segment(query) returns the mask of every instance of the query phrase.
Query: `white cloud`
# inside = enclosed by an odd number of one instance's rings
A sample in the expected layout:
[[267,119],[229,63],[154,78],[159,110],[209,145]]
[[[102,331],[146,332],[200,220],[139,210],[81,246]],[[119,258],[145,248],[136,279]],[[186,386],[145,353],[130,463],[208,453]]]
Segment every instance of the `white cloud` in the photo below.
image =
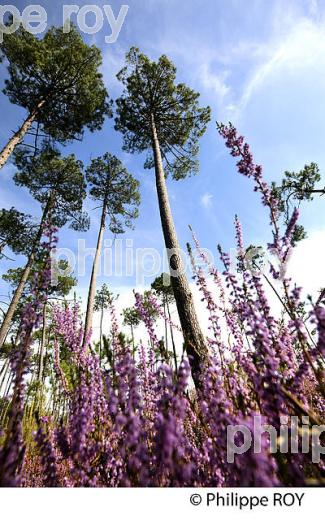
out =
[[200,67],[198,76],[201,82],[204,89],[210,91],[216,98],[218,106],[222,106],[230,93],[230,86],[226,83],[228,75],[227,71],[216,72],[212,71],[211,64],[208,62],[204,62]]
[[103,59],[102,72],[105,83],[108,87],[109,93],[115,96],[119,95],[123,88],[121,84],[116,77],[117,73],[125,66],[125,56],[126,50],[116,43],[113,47],[109,45],[104,48],[103,55]]
[[[325,287],[325,273],[324,269],[325,261],[325,230],[315,230],[310,232],[308,238],[299,242],[293,250],[287,266],[286,277],[291,278],[291,289],[295,286],[302,288],[302,299],[304,300],[308,295],[312,296],[313,302],[317,300],[320,290]],[[279,316],[283,307],[274,291],[266,281],[264,287],[270,305],[275,316]],[[282,282],[274,280],[269,273],[268,265],[265,265],[265,273],[278,293],[282,296],[283,288]]]
[[213,195],[209,193],[205,193],[201,198],[200,201],[203,207],[207,208],[211,207],[212,203]]
[[300,242],[295,249],[289,263],[288,270],[289,274],[296,283],[304,289],[304,293],[312,295],[315,299],[319,290],[325,287],[325,272],[324,268],[325,262],[325,229],[310,232],[308,238]]
[[[272,55],[256,68],[246,84],[239,105],[240,110],[244,110],[250,100],[262,85],[271,77],[275,75],[288,74],[294,72],[296,76],[306,74],[306,71],[317,64],[317,71],[321,70],[322,64],[325,64],[325,26],[314,23],[310,20],[303,20],[291,30],[284,41],[278,42],[274,42],[270,47],[272,50]],[[268,54],[271,52],[269,48]]]
[[235,122],[241,117],[252,98],[258,94],[260,89],[276,76],[283,77],[289,72],[295,74],[299,86],[299,79],[313,73],[318,75],[320,70],[325,68],[325,23],[321,20],[319,3],[315,0],[306,0],[305,8],[296,2],[277,0],[267,10],[269,19],[263,36],[257,33],[243,36],[236,41],[230,36],[227,41],[216,37],[215,46],[208,46],[204,39],[192,38],[185,34],[175,42],[172,38],[165,36],[157,41],[155,48],[159,52],[165,52],[173,57],[181,70],[185,67],[191,71],[191,80],[196,82],[203,93],[210,97],[210,104],[216,103],[219,119],[230,119]]

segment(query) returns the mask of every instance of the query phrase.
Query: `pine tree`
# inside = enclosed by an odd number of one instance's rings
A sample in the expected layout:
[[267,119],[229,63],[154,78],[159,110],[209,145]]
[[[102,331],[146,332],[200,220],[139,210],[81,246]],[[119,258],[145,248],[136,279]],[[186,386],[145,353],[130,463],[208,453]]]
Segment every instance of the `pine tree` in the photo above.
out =
[[108,309],[109,305],[116,299],[105,283],[104,283],[100,289],[96,293],[94,301],[94,312],[100,312],[100,331],[99,354],[100,362],[103,349],[103,324],[104,310]]
[[139,314],[135,307],[129,307],[131,308],[127,308],[123,309],[122,313],[123,317],[123,324],[130,327],[131,333],[132,345],[133,357],[135,354],[136,348],[135,344],[134,329],[136,327],[140,324],[140,319]]
[[[325,188],[316,186],[318,182],[321,181],[321,177],[318,165],[315,163],[310,163],[309,165],[305,165],[303,169],[298,172],[284,171],[284,177],[280,185],[277,185],[274,181],[272,184],[272,194],[278,201],[278,207],[284,218],[285,225],[288,225],[291,218],[294,207],[299,206],[304,201],[312,201],[315,195],[323,196],[325,193]],[[308,237],[304,227],[300,224],[296,224],[295,227],[292,239],[294,244]]]
[[20,281],[16,289],[0,328],[0,348],[3,344],[13,317],[34,262],[43,232],[44,224],[50,220],[51,224],[57,227],[62,227],[69,222],[71,229],[80,230],[87,230],[89,226],[88,216],[82,211],[83,201],[86,196],[86,187],[83,172],[83,164],[72,155],[61,157],[59,151],[51,148],[46,148],[37,156],[28,156],[21,150],[15,154],[15,163],[17,170],[14,176],[14,180],[17,185],[26,187],[42,207],[42,218],[30,249],[28,260],[23,270]]
[[172,324],[171,319],[170,304],[175,302],[174,294],[171,282],[171,276],[167,273],[163,273],[158,277],[157,277],[151,285],[151,287],[155,292],[162,302],[164,310],[165,318],[165,337],[166,347],[168,351],[167,329],[169,320],[170,335],[172,343],[175,368],[176,372],[178,367],[177,359],[177,355]]
[[45,35],[43,39],[39,39],[21,26],[15,33],[5,34],[0,49],[0,58],[5,59],[8,64],[9,79],[6,79],[4,92],[12,103],[20,106],[27,110],[27,116],[18,131],[13,135],[0,153],[0,169],[5,164],[16,147],[22,140],[34,122],[38,124],[37,131],[42,130],[54,140],[63,143],[70,140],[82,138],[84,128],[94,131],[102,127],[105,116],[111,116],[111,107],[107,99],[107,93],[99,69],[102,63],[101,52],[97,47],[86,45],[76,28],[72,27],[70,33],[64,33],[62,28],[52,27]]
[[0,259],[6,255],[2,251],[7,247],[16,254],[28,254],[29,252],[37,231],[37,225],[31,216],[18,211],[13,207],[8,210],[4,208],[0,210]]
[[140,197],[138,189],[139,184],[125,168],[118,158],[108,153],[100,157],[92,160],[91,165],[87,168],[86,175],[90,188],[90,195],[93,200],[100,202],[101,212],[101,218],[97,241],[96,251],[94,259],[89,288],[85,325],[84,341],[86,341],[92,326],[96,288],[96,282],[102,247],[105,229],[108,221],[108,227],[110,231],[116,235],[124,232],[125,227],[132,227],[132,220],[138,216],[138,206],[140,202]]
[[[63,274],[59,274],[55,285],[51,286],[49,292],[47,302],[44,304],[42,316],[42,326],[40,338],[40,344],[38,356],[37,378],[40,383],[42,381],[44,365],[44,358],[46,347],[47,318],[48,310],[48,304],[51,299],[65,298],[77,283],[77,279],[73,276],[67,260],[60,259],[58,263],[58,267]],[[39,272],[42,268],[42,260],[36,257],[21,295],[18,308],[16,310],[16,314],[20,314],[20,310],[27,302],[30,297],[32,286],[33,288],[35,273]],[[24,268],[18,267],[19,268],[10,269],[2,276],[3,280],[10,284],[14,293],[17,288],[23,275]],[[18,323],[20,321],[18,316]]]
[[148,151],[145,167],[155,169],[156,184],[160,214],[166,249],[170,257],[171,273],[178,273],[172,278],[172,285],[185,342],[185,346],[190,360],[193,378],[197,387],[200,383],[200,370],[201,364],[207,353],[207,346],[198,321],[188,280],[182,270],[180,247],[174,223],[166,185],[166,177],[169,173],[176,181],[198,171],[198,141],[205,131],[210,118],[210,108],[199,108],[198,94],[182,83],[176,84],[176,68],[166,56],[161,56],[157,62],[151,61],[136,48],[132,48],[126,58],[127,65],[119,72],[118,78],[125,86],[123,94],[117,101],[117,114],[115,128],[123,133],[124,149],[130,153]]

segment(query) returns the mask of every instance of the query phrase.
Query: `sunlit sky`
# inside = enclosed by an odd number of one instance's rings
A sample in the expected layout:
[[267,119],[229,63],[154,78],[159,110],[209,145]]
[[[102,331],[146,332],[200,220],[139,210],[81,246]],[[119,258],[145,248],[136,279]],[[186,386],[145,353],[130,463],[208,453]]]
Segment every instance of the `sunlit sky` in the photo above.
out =
[[[201,103],[212,107],[212,120],[201,142],[199,175],[177,183],[169,179],[168,186],[176,225],[182,247],[190,240],[189,223],[194,228],[203,246],[216,253],[216,244],[221,243],[227,251],[234,246],[233,218],[236,212],[241,219],[247,244],[267,242],[270,237],[267,214],[249,180],[236,173],[235,165],[217,134],[215,122],[231,120],[248,139],[257,162],[263,165],[267,180],[279,181],[285,170],[298,170],[311,161],[317,162],[322,173],[325,168],[325,0],[124,0],[130,7],[116,43],[106,44],[105,37],[111,33],[107,20],[99,33],[92,36],[85,35],[85,40],[100,47],[103,53],[103,75],[111,97],[116,100],[122,90],[114,75],[123,67],[124,55],[131,45],[136,45],[154,60],[164,53],[174,61],[178,70],[178,78],[201,93]],[[155,190],[153,171],[143,170],[144,157],[123,153],[121,136],[114,131],[112,120],[108,120],[101,132],[85,133],[83,142],[70,144],[63,149],[64,154],[75,153],[87,166],[91,159],[108,151],[117,155],[140,182],[142,201],[135,229],[124,234],[122,249],[126,247],[125,240],[133,240],[134,248],[155,248],[162,251],[163,242]],[[305,284],[310,292],[324,284],[325,200],[320,199],[302,206],[301,218],[309,233],[309,239],[300,245],[294,261],[293,270],[300,284]],[[25,189],[15,187],[12,180],[13,166],[9,164],[0,173],[0,205],[7,208],[14,206],[21,211],[39,215],[41,210]],[[12,131],[18,128],[26,114],[20,107],[12,105],[4,95],[0,93],[0,147],[5,144]],[[99,216],[94,203],[88,199],[86,206],[90,213],[93,225],[87,234],[79,234],[64,228],[60,233],[60,245],[76,250],[77,238],[85,239],[87,247],[95,247]],[[130,299],[130,290],[137,282],[134,276],[101,277],[97,280],[99,285],[105,281],[116,292],[123,293],[125,303]],[[62,2],[38,1],[47,11],[49,25],[62,23]],[[85,276],[80,277],[78,291],[83,297],[86,293],[91,265],[89,256]],[[1,264],[0,275],[9,267],[19,266],[23,258]],[[3,63],[0,67],[1,88],[8,73]],[[110,2],[116,17],[122,4],[115,0]],[[13,1],[20,10],[32,2]],[[9,290],[2,281],[1,296]],[[108,2],[96,1],[98,7]],[[89,3],[78,1],[79,7]],[[152,279],[148,278],[145,283],[150,284]]]

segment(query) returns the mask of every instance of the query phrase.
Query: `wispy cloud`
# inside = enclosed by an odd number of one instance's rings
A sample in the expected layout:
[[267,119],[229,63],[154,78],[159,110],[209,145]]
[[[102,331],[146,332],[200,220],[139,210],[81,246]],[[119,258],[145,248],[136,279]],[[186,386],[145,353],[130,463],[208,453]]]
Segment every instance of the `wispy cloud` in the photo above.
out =
[[243,91],[238,107],[239,112],[243,111],[260,87],[276,75],[280,75],[293,73],[297,76],[304,76],[307,70],[317,65],[318,74],[325,64],[325,25],[320,25],[309,20],[303,20],[291,30],[284,41],[276,41],[268,47],[265,61],[257,66],[248,80]]
[[205,193],[201,198],[200,201],[202,206],[206,208],[210,208],[212,204],[213,195],[209,193]]
[[108,86],[109,92],[115,96],[119,95],[122,89],[121,83],[117,80],[116,76],[118,72],[122,69],[125,64],[125,54],[127,50],[122,47],[118,43],[113,46],[107,45],[103,50],[103,59],[102,72],[105,83]]
[[[176,42],[172,29],[176,21],[170,19],[158,36],[153,47],[156,54],[165,53],[172,57],[179,66],[179,70],[187,70],[192,84],[203,93],[218,112],[218,119],[230,119],[237,122],[245,111],[252,97],[276,74],[283,74],[286,68],[296,69],[294,73],[303,75],[305,70],[311,65],[325,63],[325,25],[322,20],[322,11],[318,0],[308,0],[301,2],[286,0],[274,0],[268,7],[267,13],[268,19],[262,34],[258,31],[244,31],[240,38],[236,39],[233,34],[224,35],[224,28],[228,23],[223,19],[224,11],[220,8],[220,18],[216,24],[215,42],[213,46],[209,45],[209,36],[202,37],[202,31],[198,37],[195,30],[189,33],[186,25],[177,27],[178,38]],[[250,24],[260,24],[261,11],[256,6],[250,9]],[[234,16],[238,15],[238,2],[232,5]],[[248,26],[248,22],[243,11],[243,28]]]
[[227,71],[216,72],[212,70],[211,65],[207,62],[202,64],[199,70],[199,75],[202,85],[205,89],[213,92],[217,99],[218,106],[222,106],[225,102],[231,91],[230,87],[227,83],[227,78],[228,74]]
[[311,16],[317,16],[319,13],[319,7],[318,0],[309,0],[309,12]]

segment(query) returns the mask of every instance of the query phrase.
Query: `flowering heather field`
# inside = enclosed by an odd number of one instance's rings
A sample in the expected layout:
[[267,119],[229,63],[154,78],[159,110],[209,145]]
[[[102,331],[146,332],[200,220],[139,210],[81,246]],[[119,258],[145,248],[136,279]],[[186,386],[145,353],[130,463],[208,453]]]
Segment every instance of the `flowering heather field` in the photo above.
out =
[[[295,208],[285,226],[281,223],[279,200],[263,178],[262,168],[254,163],[249,147],[233,126],[218,125],[218,130],[231,154],[236,160],[238,173],[249,178],[260,196],[270,221],[270,241],[268,247],[275,261],[266,270],[251,269],[244,260],[247,252],[239,218],[235,220],[235,236],[237,251],[237,268],[232,270],[228,254],[219,246],[221,270],[210,264],[195,235],[189,250],[193,266],[193,275],[209,315],[208,352],[198,370],[190,353],[184,352],[176,368],[173,357],[166,355],[156,332],[152,309],[164,319],[172,329],[177,327],[166,314],[154,291],[145,297],[135,292],[135,311],[147,329],[148,337],[136,345],[120,330],[112,297],[105,312],[110,316],[111,330],[101,353],[91,339],[91,330],[86,334],[81,312],[77,303],[55,301],[49,316],[46,368],[41,382],[36,376],[39,360],[36,346],[42,329],[43,312],[50,290],[51,275],[50,252],[56,245],[58,231],[49,220],[43,224],[39,268],[33,273],[31,294],[21,311],[21,318],[17,336],[7,346],[1,377],[10,383],[1,397],[0,480],[2,486],[77,486],[98,487],[135,486],[299,486],[324,484],[324,462],[312,460],[312,443],[303,449],[302,425],[308,423],[307,430],[325,423],[324,389],[325,321],[324,293],[320,294],[318,301],[302,300],[300,288],[286,276],[285,266],[294,245],[293,237],[300,215]],[[299,433],[296,454],[284,449],[271,454],[269,434],[263,432],[259,449],[252,446],[229,462],[228,427],[244,427],[256,435],[256,418],[261,418],[261,424],[274,427],[281,446],[284,423],[291,430],[291,417],[298,417]],[[275,316],[264,289],[269,286],[281,304],[282,312]],[[244,442],[239,429],[235,439],[238,446]],[[195,257],[200,259],[200,266],[196,266]],[[196,370],[193,384],[193,366]]]

